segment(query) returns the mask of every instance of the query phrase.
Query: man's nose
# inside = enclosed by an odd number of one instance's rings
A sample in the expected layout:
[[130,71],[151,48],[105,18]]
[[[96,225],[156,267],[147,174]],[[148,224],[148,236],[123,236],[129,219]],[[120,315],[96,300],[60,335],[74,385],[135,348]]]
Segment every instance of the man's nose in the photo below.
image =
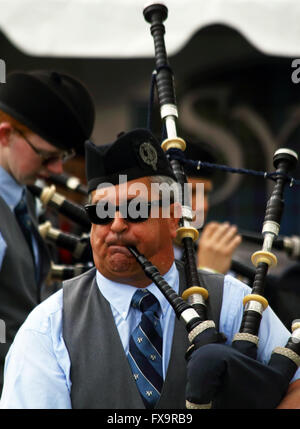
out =
[[116,210],[115,216],[111,225],[111,231],[118,233],[125,231],[127,228],[128,230],[128,225],[126,219],[122,217],[121,213],[117,211]]
[[53,174],[62,174],[63,172],[63,164],[62,160],[58,159],[48,164],[47,165],[46,167],[49,172]]

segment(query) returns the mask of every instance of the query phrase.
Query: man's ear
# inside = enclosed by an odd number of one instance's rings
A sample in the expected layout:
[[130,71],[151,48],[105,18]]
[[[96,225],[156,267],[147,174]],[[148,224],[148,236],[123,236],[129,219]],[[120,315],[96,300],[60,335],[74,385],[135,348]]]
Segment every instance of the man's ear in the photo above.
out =
[[13,129],[12,125],[8,122],[1,122],[0,125],[0,144],[3,146],[8,146],[9,142],[9,138],[11,133]]

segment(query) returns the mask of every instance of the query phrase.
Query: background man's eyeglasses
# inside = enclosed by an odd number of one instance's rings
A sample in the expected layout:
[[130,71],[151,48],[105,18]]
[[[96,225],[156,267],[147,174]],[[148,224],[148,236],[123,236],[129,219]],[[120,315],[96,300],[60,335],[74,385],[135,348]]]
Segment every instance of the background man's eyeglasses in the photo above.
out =
[[[94,204],[88,204],[84,207],[86,211],[88,217],[91,223],[101,225],[106,225],[110,223],[114,220],[115,216],[115,212],[120,212],[123,218],[127,221],[132,223],[136,223],[145,222],[150,217],[151,209],[156,206],[157,207],[161,207],[164,205],[162,200],[158,200],[150,202],[146,201],[140,201],[130,200],[125,203],[121,205],[117,206],[113,204],[106,201],[104,202],[99,201],[98,203]],[[170,205],[170,202],[167,204]]]
[[73,149],[69,151],[62,151],[56,154],[52,154],[46,153],[42,150],[37,149],[30,141],[20,129],[14,128],[22,137],[36,154],[42,159],[42,165],[47,165],[58,161],[62,161],[63,163],[70,159],[74,157],[75,153]]

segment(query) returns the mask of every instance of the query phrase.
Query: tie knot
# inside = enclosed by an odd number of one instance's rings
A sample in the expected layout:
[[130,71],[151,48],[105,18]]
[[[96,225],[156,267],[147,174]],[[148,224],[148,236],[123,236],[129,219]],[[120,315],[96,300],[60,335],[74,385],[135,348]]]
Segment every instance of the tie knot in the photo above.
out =
[[138,289],[135,293],[132,298],[131,305],[135,308],[137,308],[142,312],[150,311],[158,314],[160,309],[160,305],[157,299],[152,293],[145,289]]

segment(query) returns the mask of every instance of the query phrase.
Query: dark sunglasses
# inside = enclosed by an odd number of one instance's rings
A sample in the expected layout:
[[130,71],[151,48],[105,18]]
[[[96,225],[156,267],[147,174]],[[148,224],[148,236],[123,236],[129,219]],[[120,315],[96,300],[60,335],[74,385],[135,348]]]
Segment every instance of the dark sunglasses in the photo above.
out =
[[123,218],[127,221],[133,223],[137,223],[144,222],[149,219],[152,207],[163,207],[164,205],[162,200],[158,200],[150,202],[146,201],[140,201],[130,200],[125,203],[121,205],[117,206],[113,204],[106,201],[104,202],[100,201],[95,204],[88,204],[84,207],[86,211],[88,217],[91,223],[100,225],[104,225],[108,224],[114,220],[115,216],[115,212],[120,212]]

